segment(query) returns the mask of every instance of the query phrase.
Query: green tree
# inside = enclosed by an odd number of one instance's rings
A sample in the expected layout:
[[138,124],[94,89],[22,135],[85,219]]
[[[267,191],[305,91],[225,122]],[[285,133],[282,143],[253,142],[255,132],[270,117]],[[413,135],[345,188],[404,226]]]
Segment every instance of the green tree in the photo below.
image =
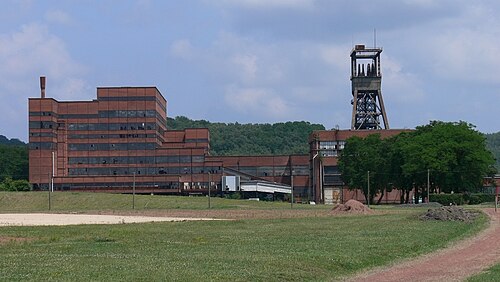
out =
[[13,179],[28,179],[28,150],[27,146],[18,146],[4,145],[0,145],[0,181],[3,181],[6,177],[10,177]]
[[500,132],[496,132],[498,133],[485,134],[487,148],[491,151],[493,155],[496,160],[496,165],[495,165],[497,170],[500,170]]
[[383,194],[385,190],[390,190],[393,186],[401,190],[401,202],[409,203],[410,190],[415,192],[415,202],[426,192],[427,184],[427,172],[430,171],[430,181],[435,192],[461,192],[470,191],[482,186],[484,178],[495,173],[494,164],[494,159],[490,151],[486,149],[484,136],[473,128],[474,126],[465,122],[450,122],[432,121],[428,125],[417,127],[415,131],[403,133],[381,141],[379,135],[371,135],[364,139],[356,137],[349,138],[339,160],[339,166],[344,182],[352,188],[361,188],[366,196],[367,192],[367,171],[370,171],[370,193],[372,198],[375,193]]
[[484,177],[493,172],[494,159],[490,151],[486,149],[484,136],[473,128],[474,126],[465,122],[449,122],[433,121],[428,125],[417,127],[405,141],[402,145],[404,160],[402,167],[403,176],[411,180],[415,187],[421,187],[417,191],[423,191],[427,181],[427,170],[431,171],[433,186],[443,192],[463,192],[472,190],[482,185]]
[[[340,169],[343,181],[347,184],[350,189],[361,189],[365,196],[366,201],[372,203],[376,194],[380,194],[379,203],[389,185],[391,179],[387,173],[391,164],[386,161],[388,152],[387,147],[388,143],[381,139],[380,134],[374,134],[366,137],[367,138],[353,137],[346,140],[346,145],[339,158],[338,164]],[[370,174],[370,192],[368,198],[368,171]]]

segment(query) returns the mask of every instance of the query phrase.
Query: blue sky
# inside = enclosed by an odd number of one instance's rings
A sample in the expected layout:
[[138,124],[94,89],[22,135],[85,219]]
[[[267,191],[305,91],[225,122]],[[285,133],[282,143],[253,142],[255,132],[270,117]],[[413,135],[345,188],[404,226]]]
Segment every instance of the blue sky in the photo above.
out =
[[0,110],[2,114],[0,134],[27,141],[27,98],[39,96],[39,76],[47,75],[47,96],[62,100],[94,100],[98,86],[157,86],[168,101],[168,115],[223,122],[266,123],[300,120],[324,124],[326,128],[350,128],[351,94],[349,76],[349,53],[354,44],[373,45],[373,30],[377,29],[377,46],[382,46],[383,95],[391,128],[412,128],[433,120],[456,121],[463,120],[476,125],[478,130],[488,133],[499,131],[500,83],[500,3],[496,1],[443,0],[359,1],[308,0],[132,1],[6,1],[2,3],[0,31]]

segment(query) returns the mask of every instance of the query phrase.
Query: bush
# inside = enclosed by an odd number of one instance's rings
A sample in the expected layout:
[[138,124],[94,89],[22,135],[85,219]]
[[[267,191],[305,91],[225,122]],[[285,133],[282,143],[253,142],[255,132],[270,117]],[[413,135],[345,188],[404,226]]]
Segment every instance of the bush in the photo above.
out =
[[462,194],[457,193],[455,194],[430,194],[430,201],[433,202],[437,202],[443,205],[452,205],[450,204],[457,205],[463,205],[465,201],[464,199],[464,195]]
[[474,194],[469,194],[468,199],[466,199],[469,205],[474,205],[489,202],[494,202],[495,200],[495,195],[491,194],[479,193],[472,193]]
[[240,193],[238,192],[234,192],[232,193],[228,193],[224,194],[224,197],[227,199],[242,199],[242,197]]
[[32,189],[31,184],[26,180],[12,180],[12,179],[8,177],[1,183],[0,184],[0,191],[31,191]]

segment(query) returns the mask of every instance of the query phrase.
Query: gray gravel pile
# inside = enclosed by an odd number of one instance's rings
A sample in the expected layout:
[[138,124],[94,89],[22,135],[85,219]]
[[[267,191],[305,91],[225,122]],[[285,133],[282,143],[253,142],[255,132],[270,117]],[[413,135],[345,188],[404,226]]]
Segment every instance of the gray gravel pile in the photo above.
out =
[[430,209],[424,214],[420,216],[420,219],[425,220],[430,220],[451,221],[457,221],[470,222],[474,220],[478,216],[478,212],[470,211],[457,206],[443,206],[439,208]]

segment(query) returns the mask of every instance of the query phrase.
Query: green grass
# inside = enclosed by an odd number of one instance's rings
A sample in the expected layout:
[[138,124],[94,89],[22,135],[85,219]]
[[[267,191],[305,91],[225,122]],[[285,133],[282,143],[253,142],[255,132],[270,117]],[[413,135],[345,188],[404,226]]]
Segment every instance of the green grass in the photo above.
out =
[[[55,192],[51,194],[51,211],[99,211],[108,210],[125,211],[132,210],[132,195],[100,193]],[[135,195],[135,210],[160,210],[173,209],[196,210],[208,209],[208,198],[203,196],[189,197],[183,196]],[[48,211],[49,203],[48,192],[0,192],[0,212],[43,212]],[[290,204],[285,202],[272,202],[240,200],[233,200],[215,197],[211,197],[211,206],[215,209],[290,209]],[[326,210],[332,207],[320,205],[315,205],[295,204],[294,209],[311,209]]]
[[477,275],[471,277],[466,281],[471,282],[481,282],[486,281],[484,282],[495,281],[500,281],[500,264],[496,264],[496,265]]
[[342,278],[368,268],[384,265],[405,258],[412,257],[444,247],[451,241],[471,235],[485,226],[486,216],[482,217],[473,224],[454,222],[423,222],[416,218],[417,211],[404,212],[369,216],[327,217],[284,219],[159,223],[110,225],[90,225],[55,227],[0,227],[0,238],[28,238],[22,242],[11,240],[0,244],[0,281],[37,280],[100,280],[149,281],[153,280],[196,281],[216,280],[229,281],[322,281]]

